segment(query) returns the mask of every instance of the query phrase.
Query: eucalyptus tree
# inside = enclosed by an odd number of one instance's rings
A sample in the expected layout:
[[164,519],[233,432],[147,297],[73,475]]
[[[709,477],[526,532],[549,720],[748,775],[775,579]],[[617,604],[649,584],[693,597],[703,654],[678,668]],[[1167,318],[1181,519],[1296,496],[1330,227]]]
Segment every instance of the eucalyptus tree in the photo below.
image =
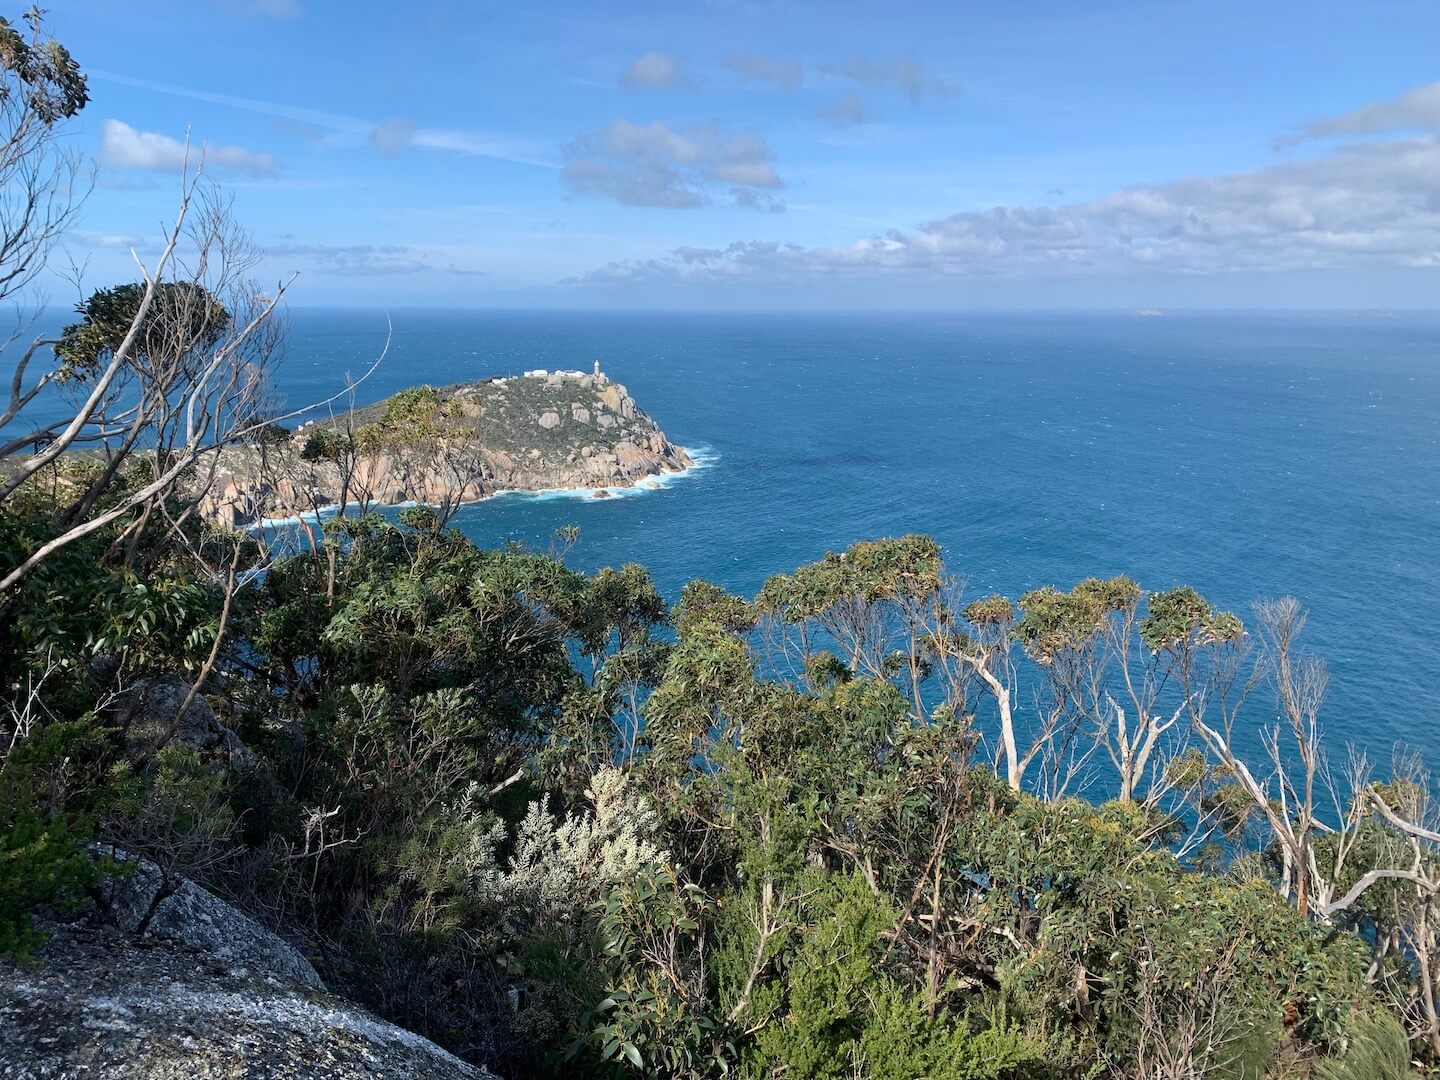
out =
[[[0,450],[7,476],[0,483],[0,510],[30,479],[71,464],[66,452],[93,446],[104,464],[97,476],[81,486],[79,498],[54,516],[48,534],[23,560],[0,577],[0,593],[18,584],[59,549],[124,518],[130,531],[142,530],[178,494],[183,500],[182,518],[194,514],[215,478],[216,453],[223,447],[255,436],[271,423],[268,375],[283,341],[284,327],[275,317],[287,285],[266,292],[249,280],[258,252],[233,222],[225,202],[200,193],[192,174],[183,185],[177,216],[156,263],[142,267],[142,282],[96,292],[76,309],[82,320],[68,328],[54,347],[57,364],[36,382],[57,382],[71,389],[75,403],[59,420],[42,419],[9,438]],[[138,469],[135,482],[117,487],[116,478],[132,464]]]
[[[44,271],[53,248],[73,222],[89,187],[83,158],[63,141],[66,122],[77,116],[89,101],[88,81],[69,51],[46,31],[41,10],[32,7],[23,17],[21,27],[0,16],[0,302],[16,298],[34,284]],[[29,399],[23,389],[23,367],[39,346],[31,346],[17,364],[17,375],[4,421]],[[13,336],[5,344],[6,351],[17,340]]]

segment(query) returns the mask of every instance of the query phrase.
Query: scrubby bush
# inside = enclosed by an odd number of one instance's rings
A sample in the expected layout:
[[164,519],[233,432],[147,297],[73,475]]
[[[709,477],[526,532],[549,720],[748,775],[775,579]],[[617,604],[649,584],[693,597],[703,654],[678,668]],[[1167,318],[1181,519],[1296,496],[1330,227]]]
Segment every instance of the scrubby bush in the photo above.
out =
[[[875,545],[769,584],[753,603],[696,582],[671,613],[640,566],[583,575],[542,554],[480,550],[418,508],[396,525],[374,517],[327,522],[321,546],[277,561],[219,617],[224,591],[140,538],[140,557],[34,576],[14,602],[12,679],[52,658],[35,729],[0,768],[5,880],[2,945],[13,954],[34,947],[29,912],[80,897],[94,866],[78,845],[95,835],[211,885],[293,937],[308,939],[329,983],[503,1075],[950,1078],[1357,1075],[1356,1069],[1402,1070],[1403,1038],[1380,1010],[1416,985],[1403,950],[1375,959],[1373,942],[1419,924],[1407,880],[1382,885],[1333,919],[1297,911],[1256,804],[1202,744],[1165,758],[1166,798],[1097,802],[1025,785],[984,759],[974,685],[946,687],[944,665],[1003,648],[997,626],[1059,666],[1077,663],[1075,637],[1136,599],[1114,582],[1011,604],[987,601],[931,632],[920,628],[941,577],[929,544]],[[264,810],[224,766],[177,745],[140,761],[83,703],[165,670],[211,672],[207,689],[292,801]],[[1155,609],[1159,648],[1230,648],[1203,630],[1209,606],[1169,593]],[[1414,849],[1375,815],[1359,810],[1338,890],[1354,887],[1364,866]],[[100,599],[87,620],[36,609],[72,589]],[[1421,788],[1375,789],[1408,812],[1420,813]],[[1202,859],[1194,815],[1221,830]],[[1315,841],[1320,859],[1335,862],[1339,834]]]

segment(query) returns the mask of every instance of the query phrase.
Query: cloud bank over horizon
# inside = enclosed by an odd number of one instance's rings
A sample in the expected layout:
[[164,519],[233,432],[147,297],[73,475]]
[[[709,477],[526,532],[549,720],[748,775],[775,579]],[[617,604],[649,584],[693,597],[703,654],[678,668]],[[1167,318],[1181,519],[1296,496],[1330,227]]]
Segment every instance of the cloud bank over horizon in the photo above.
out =
[[[680,246],[653,257],[614,261],[564,281],[566,285],[716,285],[736,282],[930,275],[1010,278],[1145,272],[1184,275],[1357,269],[1377,265],[1404,268],[1440,268],[1440,135],[1349,142],[1319,156],[1279,161],[1241,172],[1129,186],[1099,198],[1073,203],[1018,205],[959,212],[905,230],[894,229],[839,245],[811,246],[775,241],[738,240],[722,247]],[[1303,128],[1304,140],[1440,127],[1439,83],[1331,119],[1315,121]]]

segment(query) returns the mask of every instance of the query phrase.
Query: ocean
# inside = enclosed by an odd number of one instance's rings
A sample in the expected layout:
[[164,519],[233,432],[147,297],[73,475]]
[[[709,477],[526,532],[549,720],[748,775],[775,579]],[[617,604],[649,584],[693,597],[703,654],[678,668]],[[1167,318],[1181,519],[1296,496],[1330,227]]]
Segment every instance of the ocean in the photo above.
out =
[[[540,367],[589,368],[596,359],[701,466],[655,490],[640,489],[621,498],[507,495],[462,508],[454,523],[482,546],[517,541],[542,549],[563,524],[582,530],[568,560],[581,570],[641,561],[671,600],[696,576],[751,596],[767,578],[859,540],[921,531],[936,538],[973,597],[1125,573],[1154,591],[1186,582],[1244,618],[1254,598],[1295,595],[1311,612],[1304,640],[1333,670],[1323,724],[1333,757],[1353,742],[1384,761],[1397,741],[1429,749],[1440,671],[1440,315],[1208,314],[1157,317],[1087,314],[785,315],[404,311],[391,312],[393,339],[387,360],[357,394],[361,404],[417,383],[441,384]],[[361,373],[385,343],[387,317],[378,311],[297,311],[278,386],[292,407],[336,391],[346,371]],[[1268,717],[1268,699],[1249,716]]]

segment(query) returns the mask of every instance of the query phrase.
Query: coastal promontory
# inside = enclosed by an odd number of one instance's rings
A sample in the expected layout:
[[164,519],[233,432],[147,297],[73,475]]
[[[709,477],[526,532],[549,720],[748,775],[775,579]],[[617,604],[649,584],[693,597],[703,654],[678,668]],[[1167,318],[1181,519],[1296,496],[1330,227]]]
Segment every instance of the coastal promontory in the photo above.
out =
[[608,378],[596,363],[593,372],[537,370],[440,387],[420,386],[403,390],[378,403],[308,420],[293,432],[275,429],[248,445],[227,448],[218,458],[213,474],[204,478],[206,515],[232,525],[304,514],[342,504],[366,508],[410,502],[447,507],[506,491],[587,490],[601,497],[611,488],[658,483],[656,477],[685,470],[693,462],[636,403],[625,386]]

